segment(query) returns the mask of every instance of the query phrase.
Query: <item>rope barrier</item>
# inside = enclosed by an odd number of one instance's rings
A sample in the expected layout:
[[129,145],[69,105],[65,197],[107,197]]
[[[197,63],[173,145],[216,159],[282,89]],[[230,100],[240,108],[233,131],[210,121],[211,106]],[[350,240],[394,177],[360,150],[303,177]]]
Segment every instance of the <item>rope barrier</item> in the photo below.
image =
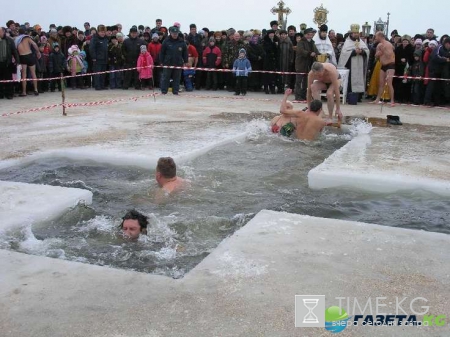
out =
[[[195,67],[173,66],[163,66],[159,65],[155,66],[149,65],[151,66],[139,67],[127,68],[123,69],[111,70],[99,72],[74,75],[63,76],[62,78],[66,79],[79,77],[92,76],[120,72],[130,71],[149,68],[162,68],[171,69],[190,70],[194,70],[210,72],[233,72],[233,69],[199,68]],[[41,78],[33,79],[31,78],[11,80],[1,80],[0,83],[13,83],[25,81],[45,81],[60,80],[62,77],[58,77],[48,78]],[[306,75],[309,73],[295,72],[274,71],[262,70],[252,70],[251,74],[252,73],[259,73],[263,74],[266,73],[270,74],[289,75]],[[450,81],[450,79],[436,78],[427,77],[399,76],[394,75],[393,78],[397,78],[426,81],[424,80],[445,81]]]

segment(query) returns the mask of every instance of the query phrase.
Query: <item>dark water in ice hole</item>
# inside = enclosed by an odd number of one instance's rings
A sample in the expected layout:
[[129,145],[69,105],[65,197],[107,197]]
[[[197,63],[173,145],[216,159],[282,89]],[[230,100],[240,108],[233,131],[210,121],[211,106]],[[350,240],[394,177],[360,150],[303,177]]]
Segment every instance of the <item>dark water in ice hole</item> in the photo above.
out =
[[[98,164],[93,162],[72,162],[66,159],[54,159],[42,160],[23,167],[14,167],[0,172],[0,179],[22,182],[88,189],[94,193],[92,206],[77,206],[55,221],[11,231],[0,237],[0,248],[94,264],[165,275],[177,278],[181,277],[201,261],[224,239],[246,223],[260,210],[267,209],[330,218],[342,219],[439,232],[449,233],[450,201],[438,196],[419,191],[412,193],[378,194],[347,190],[330,190],[313,191],[308,188],[306,173],[347,142],[346,138],[333,137],[309,144],[291,141],[267,134],[261,134],[243,142],[224,145],[179,167],[179,174],[193,182],[191,188],[173,197],[169,203],[156,205],[150,195],[157,189],[153,177],[154,173],[134,167],[118,167]],[[117,227],[126,209],[136,208],[150,216],[151,225],[147,236],[141,236],[138,242],[127,242],[118,234]]]

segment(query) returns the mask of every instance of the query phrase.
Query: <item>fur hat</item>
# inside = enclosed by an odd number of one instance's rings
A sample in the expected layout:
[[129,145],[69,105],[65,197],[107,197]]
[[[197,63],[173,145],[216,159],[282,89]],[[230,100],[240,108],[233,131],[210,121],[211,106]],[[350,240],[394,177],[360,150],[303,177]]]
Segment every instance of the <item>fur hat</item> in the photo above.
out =
[[280,36],[282,34],[286,34],[287,36],[288,32],[285,30],[280,30],[279,32]]
[[287,27],[288,32],[289,30],[293,30],[296,31],[296,27],[293,25],[291,25]]
[[64,35],[65,34],[68,32],[72,32],[72,27],[68,26],[64,26],[62,29]]
[[48,33],[52,34],[57,33],[57,30],[54,28],[50,29],[50,32]]
[[321,32],[323,31],[328,32],[328,26],[325,24],[324,24],[319,27],[319,31]]
[[270,22],[270,27],[274,26],[275,25],[279,26],[278,25],[278,21],[274,20]]
[[152,39],[156,38],[159,39],[159,35],[157,33],[153,33],[151,37]]
[[141,54],[142,52],[146,52],[147,50],[147,49],[146,45],[142,45],[141,44],[140,49]]
[[99,32],[103,32],[101,31],[105,32],[107,31],[106,27],[103,25],[98,25],[97,30]]
[[77,45],[72,45],[68,50],[68,54],[73,54],[74,52],[78,52],[78,54],[80,50],[79,49]]
[[214,33],[214,37],[221,37],[222,36],[222,32],[221,31],[217,31]]
[[436,40],[432,40],[429,42],[429,46],[434,45],[435,45],[437,48],[439,44],[438,43]]
[[253,35],[261,35],[261,30],[255,29],[253,31]]
[[401,39],[402,41],[407,40],[409,43],[411,40],[411,36],[410,36],[406,34],[402,36]]
[[248,37],[252,37],[253,35],[254,34],[250,31],[245,31],[247,32],[244,32],[243,36],[244,38]]
[[275,34],[275,31],[271,29],[269,30],[267,30],[266,33],[267,37],[269,34]]
[[116,34],[116,38],[123,38],[124,36],[124,34],[119,32]]
[[199,34],[203,36],[205,35],[205,31],[201,30],[199,30],[198,33]]

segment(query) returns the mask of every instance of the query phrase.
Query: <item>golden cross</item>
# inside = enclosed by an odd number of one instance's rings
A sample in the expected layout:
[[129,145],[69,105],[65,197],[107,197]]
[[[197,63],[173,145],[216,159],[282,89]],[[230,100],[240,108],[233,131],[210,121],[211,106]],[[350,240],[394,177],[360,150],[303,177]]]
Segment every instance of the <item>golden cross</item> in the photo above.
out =
[[270,11],[274,14],[278,14],[278,20],[279,24],[285,28],[284,25],[284,21],[283,14],[289,15],[291,12],[290,8],[288,7],[284,8],[285,4],[282,0],[277,3],[278,7],[273,7]]

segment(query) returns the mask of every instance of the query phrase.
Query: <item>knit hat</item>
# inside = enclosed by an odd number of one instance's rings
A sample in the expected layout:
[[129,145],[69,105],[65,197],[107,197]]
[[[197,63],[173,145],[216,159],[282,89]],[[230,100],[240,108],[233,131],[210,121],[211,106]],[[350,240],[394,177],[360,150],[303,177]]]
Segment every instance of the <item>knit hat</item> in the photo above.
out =
[[71,54],[75,52],[79,52],[79,49],[77,45],[72,45],[68,50],[68,54]]
[[157,33],[153,33],[151,37],[152,39],[156,38],[159,39],[159,35]]
[[437,47],[438,47],[438,42],[436,40],[432,40],[429,42],[429,46],[434,45]]
[[52,43],[52,47],[54,50],[57,46],[59,48],[60,47],[58,43],[57,42],[53,42],[55,43]]
[[243,35],[244,38],[251,37],[253,36],[253,33],[250,31],[246,31]]
[[417,45],[422,45],[423,43],[424,42],[420,39],[416,39],[414,44]]
[[424,41],[423,39],[423,44],[429,44],[430,40],[429,39],[425,39]]
[[141,45],[140,48],[141,53],[144,52],[148,51],[147,50],[147,47],[145,45]]
[[205,31],[201,30],[199,30],[198,33],[199,34],[203,36],[205,35]]
[[119,32],[116,34],[116,38],[119,38],[124,37],[124,34]]
[[422,49],[419,49],[417,50],[414,51],[414,56],[422,57]]
[[239,51],[239,53],[243,53],[246,54],[246,50],[243,48],[242,47]]
[[173,26],[175,26],[179,28],[181,27],[181,24],[178,22],[174,22]]
[[215,42],[215,41],[214,37],[210,37],[209,40],[209,42]]

